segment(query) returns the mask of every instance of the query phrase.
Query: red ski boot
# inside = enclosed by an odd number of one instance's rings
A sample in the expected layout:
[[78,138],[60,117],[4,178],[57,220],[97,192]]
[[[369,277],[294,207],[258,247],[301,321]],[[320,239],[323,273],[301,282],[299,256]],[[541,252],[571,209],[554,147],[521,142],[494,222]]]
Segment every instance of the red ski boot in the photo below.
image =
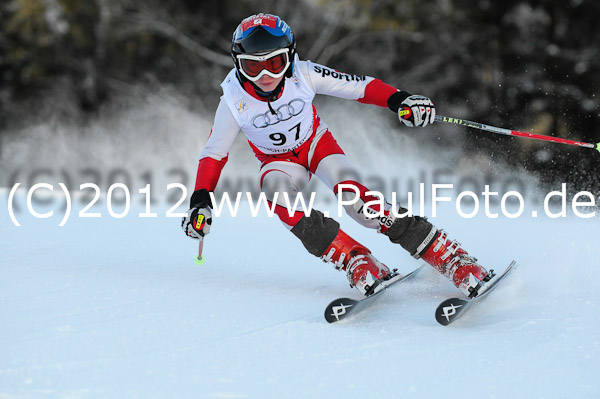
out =
[[380,280],[385,280],[391,273],[388,267],[377,260],[368,249],[350,237],[340,229],[334,240],[321,256],[324,262],[332,262],[337,270],[345,270],[351,287],[355,287],[362,294],[368,296],[378,291],[377,287],[379,284]]
[[473,297],[485,291],[485,286],[495,275],[493,270],[488,271],[477,263],[477,259],[471,256],[463,249],[457,241],[449,242],[445,230],[435,231],[434,239],[429,242],[428,246],[420,256],[423,260],[435,268],[441,273],[451,280],[454,284],[462,293],[468,297]]

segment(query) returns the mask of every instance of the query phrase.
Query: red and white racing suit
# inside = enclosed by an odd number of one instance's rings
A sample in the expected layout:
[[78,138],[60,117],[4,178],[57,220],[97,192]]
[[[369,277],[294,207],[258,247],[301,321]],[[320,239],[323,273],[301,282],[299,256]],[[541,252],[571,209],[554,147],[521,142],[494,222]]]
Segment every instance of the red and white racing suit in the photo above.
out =
[[[374,199],[366,196],[367,189],[358,182],[347,177],[357,175],[354,168],[320,117],[312,103],[316,94],[328,95],[386,107],[388,98],[399,90],[378,79],[339,72],[325,66],[296,58],[292,78],[285,78],[284,87],[277,99],[269,103],[258,95],[249,83],[241,84],[237,78],[235,68],[231,71],[222,83],[223,92],[211,134],[200,156],[195,190],[205,189],[211,191],[215,190],[222,169],[227,161],[229,151],[240,129],[246,136],[250,146],[261,163],[260,174],[260,184],[270,200],[275,192],[288,193],[292,205],[296,194],[305,187],[311,176],[315,175],[337,194],[337,184],[349,183],[358,188],[361,194],[361,201],[345,210],[358,222],[368,227],[379,228],[378,220],[366,217],[358,211],[364,202]],[[283,196],[279,194],[275,211],[287,228],[292,229],[304,215],[300,211],[289,217]]]
[[[408,94],[371,77],[351,75],[308,61],[300,61],[296,56],[292,76],[285,78],[283,89],[277,98],[269,101],[260,97],[249,83],[240,83],[233,68],[222,84],[223,94],[217,110],[212,132],[200,157],[195,188],[196,192],[214,191],[221,172],[227,160],[229,151],[239,131],[243,131],[260,164],[260,186],[272,202],[276,193],[287,193],[290,205],[295,203],[295,197],[307,184],[311,176],[315,175],[338,195],[337,185],[344,183],[357,189],[361,199],[353,205],[345,208],[348,214],[364,226],[377,229],[387,235],[392,242],[399,244],[415,257],[421,257],[449,278],[467,295],[477,292],[478,282],[486,278],[487,272],[455,242],[451,242],[443,231],[439,231],[424,218],[410,216],[392,219],[389,215],[391,205],[386,203],[386,209],[371,209],[380,214],[383,210],[386,215],[375,218],[365,216],[362,209],[365,203],[376,204],[379,198],[366,196],[367,189],[353,178],[357,173],[325,124],[319,117],[312,103],[316,94],[323,94],[391,108],[398,107],[397,99]],[[313,209],[310,216],[300,212],[288,213],[284,196],[278,194],[275,212],[281,220],[312,254],[327,259],[343,269],[347,266],[351,285],[358,285],[370,271],[377,278],[385,277],[390,271],[370,256],[370,251],[341,231],[338,222]],[[355,267],[346,265],[355,262],[369,266],[359,273],[354,273]],[[339,194],[343,197],[357,195],[353,189]],[[469,276],[476,276],[474,282]]]

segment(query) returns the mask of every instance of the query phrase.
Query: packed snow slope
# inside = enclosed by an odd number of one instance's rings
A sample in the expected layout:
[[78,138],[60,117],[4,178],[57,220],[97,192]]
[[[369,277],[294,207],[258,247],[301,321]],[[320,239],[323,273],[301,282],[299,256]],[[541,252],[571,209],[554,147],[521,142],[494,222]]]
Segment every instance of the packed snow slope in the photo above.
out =
[[[473,392],[479,397],[591,398],[599,395],[600,346],[599,319],[600,288],[596,238],[600,235],[598,221],[567,220],[503,221],[449,219],[444,223],[483,264],[500,270],[514,257],[520,266],[492,296],[449,328],[440,326],[434,320],[434,310],[439,302],[457,291],[432,269],[390,291],[370,310],[338,325],[328,325],[323,318],[324,307],[336,297],[358,295],[347,286],[345,276],[306,253],[298,241],[274,219],[241,216],[218,219],[205,244],[206,263],[199,267],[192,262],[196,243],[186,240],[174,219],[74,220],[61,229],[38,220],[24,219],[22,228],[10,227],[10,220],[3,218],[0,278],[0,314],[2,321],[0,356],[0,398],[68,397],[73,398],[173,397],[178,398],[268,397],[315,398],[344,397],[463,397]],[[343,227],[366,243],[381,260],[407,273],[419,263],[375,232],[365,232],[347,220]]]
[[[74,215],[60,228],[63,205],[57,185],[54,200],[32,204],[37,212],[55,209],[55,215],[47,219],[34,218],[26,207],[26,190],[16,193],[18,228],[7,213],[8,190],[1,191],[0,225],[0,398],[554,398],[600,398],[600,261],[598,257],[599,217],[584,219],[568,211],[565,218],[552,219],[542,215],[541,202],[528,201],[522,217],[487,217],[482,208],[477,216],[467,219],[458,214],[452,202],[439,204],[438,215],[429,219],[459,241],[486,266],[500,271],[514,258],[519,267],[481,304],[448,328],[436,324],[433,311],[443,299],[458,294],[454,286],[432,269],[389,290],[372,308],[342,323],[330,325],[322,317],[326,304],[339,296],[359,296],[347,283],[345,275],[307,253],[297,239],[263,211],[255,218],[243,202],[236,218],[226,213],[215,219],[205,245],[206,262],[199,266],[192,261],[198,244],[182,234],[178,218],[167,218],[164,212],[174,203],[160,198],[151,207],[157,218],[140,218],[144,201],[138,192],[147,182],[137,181],[129,184],[135,202],[125,218],[110,217],[104,196],[90,212],[101,212],[101,218],[83,218],[76,215],[87,201],[74,201]],[[532,196],[534,191],[526,174],[514,178],[492,159],[460,161],[460,154],[443,159],[439,152],[426,155],[407,136],[388,135],[369,146],[342,133],[351,127],[327,120],[343,148],[368,174],[368,184],[389,192],[399,184],[403,197],[409,184],[442,176],[440,183],[462,179],[446,171],[474,169],[491,174],[462,180],[465,187],[474,190],[474,184],[492,177],[506,191],[519,178]],[[150,166],[158,172],[173,165],[175,150],[151,151],[144,140],[120,141],[118,147],[91,131],[80,140],[94,141],[95,156],[104,149],[103,166],[137,171]],[[336,215],[347,232],[369,247],[381,261],[404,272],[415,269],[420,263],[384,237]],[[223,177],[236,182],[241,172],[256,180],[257,163],[242,167],[249,159],[247,144],[240,140],[245,153],[236,160],[235,150]],[[54,151],[59,169],[69,167],[68,150],[49,136],[44,157]],[[130,164],[109,164],[113,149],[117,153],[131,151]],[[25,159],[37,149],[34,131],[31,144],[19,143],[19,150]],[[336,213],[335,203],[320,199],[317,208]],[[155,164],[149,165],[139,151],[155,155]],[[16,160],[6,167],[21,167]],[[539,210],[539,217],[532,217],[532,209]],[[187,146],[180,151],[192,157]],[[88,166],[80,163],[69,171]],[[50,156],[47,167],[55,167]]]

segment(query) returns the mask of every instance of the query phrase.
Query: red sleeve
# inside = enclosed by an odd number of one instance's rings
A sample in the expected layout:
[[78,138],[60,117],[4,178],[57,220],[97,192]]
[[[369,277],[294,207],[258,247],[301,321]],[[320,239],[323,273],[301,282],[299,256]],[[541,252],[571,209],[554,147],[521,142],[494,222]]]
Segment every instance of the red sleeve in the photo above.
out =
[[387,101],[390,96],[399,90],[389,85],[378,79],[373,79],[365,88],[365,92],[364,97],[357,100],[360,103],[377,105],[383,107],[388,107]]
[[195,190],[205,189],[209,191],[214,191],[219,180],[221,172],[229,157],[227,156],[220,160],[216,160],[210,157],[205,157],[199,160],[195,186]]

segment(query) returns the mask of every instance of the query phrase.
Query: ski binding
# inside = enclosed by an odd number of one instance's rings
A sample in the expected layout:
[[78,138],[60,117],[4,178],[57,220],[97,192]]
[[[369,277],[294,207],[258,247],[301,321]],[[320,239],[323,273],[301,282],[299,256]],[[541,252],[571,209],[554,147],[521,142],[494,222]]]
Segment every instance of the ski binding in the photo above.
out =
[[397,273],[392,274],[391,278],[381,281],[379,285],[375,288],[373,293],[361,299],[355,299],[343,297],[333,301],[326,307],[324,315],[326,320],[330,323],[334,323],[342,320],[352,314],[354,314],[374,303],[374,299],[378,298],[388,288],[402,281],[404,281],[416,275],[425,265],[421,265],[420,267],[405,275]]
[[447,299],[444,301],[437,307],[435,315],[436,319],[440,324],[445,326],[450,324],[460,317],[470,308],[475,304],[481,302],[508,274],[514,267],[517,262],[513,260],[503,273],[498,276],[494,276],[494,280],[489,285],[485,286],[486,290],[474,297],[469,299],[455,297]]

